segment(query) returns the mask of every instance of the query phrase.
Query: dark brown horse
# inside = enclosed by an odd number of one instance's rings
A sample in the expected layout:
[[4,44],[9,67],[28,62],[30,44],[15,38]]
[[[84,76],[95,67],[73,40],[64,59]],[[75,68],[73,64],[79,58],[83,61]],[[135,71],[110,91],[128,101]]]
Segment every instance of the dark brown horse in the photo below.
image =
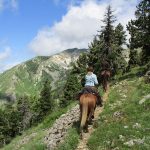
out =
[[103,89],[106,93],[108,86],[108,82],[111,75],[111,72],[108,70],[104,70],[100,73],[102,85],[103,87]]
[[85,129],[86,132],[88,132],[88,122],[92,121],[92,116],[94,115],[94,111],[96,106],[96,101],[97,97],[95,95],[91,94],[83,94],[82,96],[81,94],[80,101],[80,135],[82,139],[83,130]]

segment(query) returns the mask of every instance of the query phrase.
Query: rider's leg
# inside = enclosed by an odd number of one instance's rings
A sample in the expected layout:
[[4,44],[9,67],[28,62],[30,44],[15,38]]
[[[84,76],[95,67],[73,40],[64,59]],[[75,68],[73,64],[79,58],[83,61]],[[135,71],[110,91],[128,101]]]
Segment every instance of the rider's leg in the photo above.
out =
[[80,100],[81,95],[84,93],[84,87],[80,92],[76,94],[76,100]]
[[103,106],[102,102],[103,102],[101,97],[98,93],[97,95],[97,105],[101,107]]
[[98,92],[98,89],[95,87],[91,88],[95,91],[95,95],[97,96],[97,102],[96,102],[98,106],[102,107],[103,106],[102,103],[102,99]]

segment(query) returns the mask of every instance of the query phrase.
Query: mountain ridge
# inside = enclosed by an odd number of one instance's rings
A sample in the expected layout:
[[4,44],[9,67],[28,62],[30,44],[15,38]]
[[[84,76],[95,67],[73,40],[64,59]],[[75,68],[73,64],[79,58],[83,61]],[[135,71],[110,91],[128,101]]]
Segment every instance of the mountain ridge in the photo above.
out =
[[51,85],[54,90],[57,87],[62,86],[66,77],[67,72],[65,71],[71,68],[70,64],[71,62],[75,62],[81,53],[87,52],[87,49],[80,49],[74,48],[72,49],[68,49],[54,55],[48,56],[38,56],[22,63],[17,65],[14,67],[0,74],[0,100],[8,100],[12,101],[16,99],[16,97],[23,94],[28,95],[36,95],[38,94],[40,89],[41,89],[42,83],[45,79],[49,79],[51,81]]

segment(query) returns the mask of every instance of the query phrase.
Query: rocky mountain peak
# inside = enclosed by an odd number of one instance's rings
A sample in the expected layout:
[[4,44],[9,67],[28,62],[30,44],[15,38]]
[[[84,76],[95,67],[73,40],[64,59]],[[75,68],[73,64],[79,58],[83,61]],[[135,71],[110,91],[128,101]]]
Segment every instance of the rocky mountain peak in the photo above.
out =
[[86,52],[87,52],[87,49],[79,49],[75,48],[73,49],[69,49],[51,56],[39,56],[20,64],[5,72],[1,74],[0,75],[0,100],[3,99],[7,99],[9,93],[10,97],[13,95],[13,97],[17,97],[17,95],[25,94],[28,95],[34,94],[36,95],[41,89],[42,83],[45,79],[49,79],[51,81],[51,85],[53,89],[54,89],[63,84],[66,78],[66,70],[70,69],[70,64],[71,62],[75,62],[81,53]]

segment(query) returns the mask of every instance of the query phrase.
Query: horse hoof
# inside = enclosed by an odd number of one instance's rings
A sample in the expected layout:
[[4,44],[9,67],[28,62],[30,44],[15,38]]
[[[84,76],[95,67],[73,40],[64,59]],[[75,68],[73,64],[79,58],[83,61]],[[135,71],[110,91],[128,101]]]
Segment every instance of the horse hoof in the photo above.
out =
[[92,119],[90,119],[88,123],[90,125],[92,125],[93,121],[92,123]]
[[93,116],[92,114],[91,119],[94,119],[94,115]]

